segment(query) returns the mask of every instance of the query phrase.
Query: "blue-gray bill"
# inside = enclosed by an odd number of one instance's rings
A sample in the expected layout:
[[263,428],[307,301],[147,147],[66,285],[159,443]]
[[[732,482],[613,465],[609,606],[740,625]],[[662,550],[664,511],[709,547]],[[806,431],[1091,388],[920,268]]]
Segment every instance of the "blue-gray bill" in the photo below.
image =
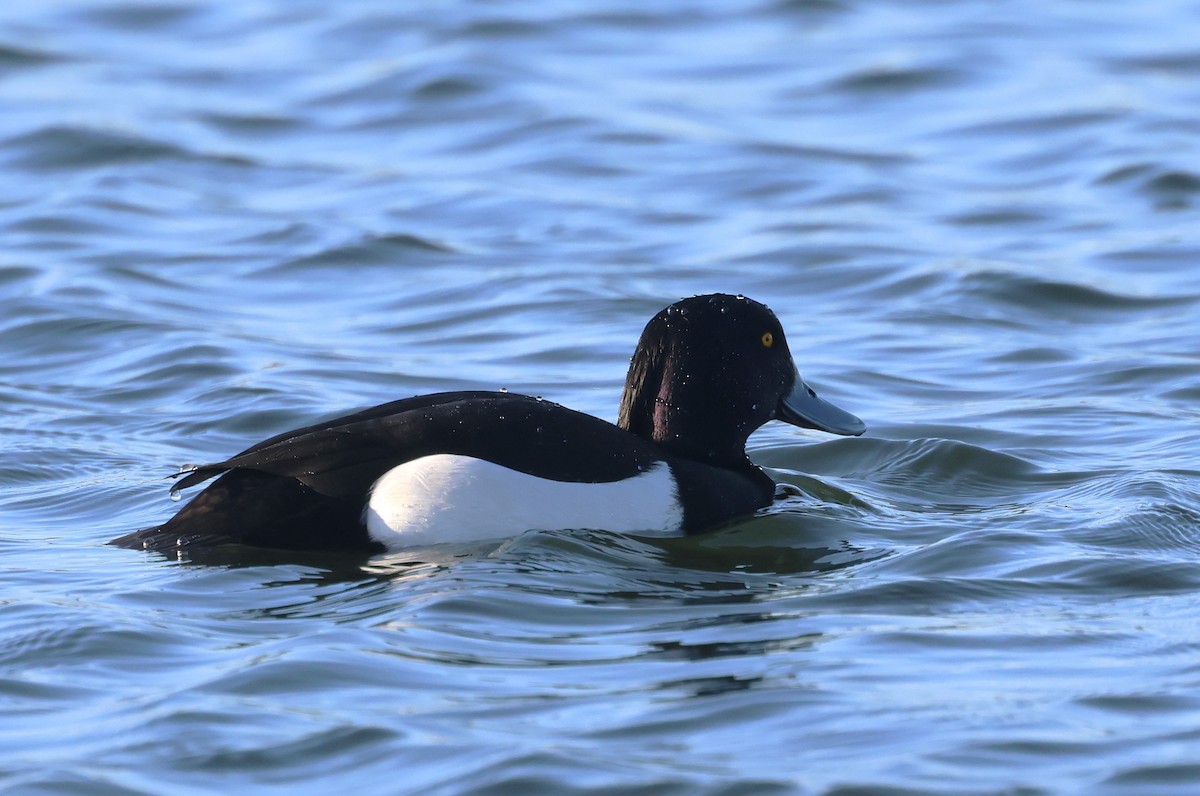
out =
[[800,427],[816,429],[840,435],[857,436],[863,434],[866,429],[865,423],[858,417],[818,397],[814,391],[797,375],[794,389],[780,401],[777,419]]

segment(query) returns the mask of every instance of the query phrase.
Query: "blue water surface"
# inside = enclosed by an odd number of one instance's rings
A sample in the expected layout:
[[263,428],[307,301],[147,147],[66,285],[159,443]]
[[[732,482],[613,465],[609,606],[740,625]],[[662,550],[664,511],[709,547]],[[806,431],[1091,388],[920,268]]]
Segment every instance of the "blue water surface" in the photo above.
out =
[[[1200,7],[1190,2],[764,0],[507,4],[41,0],[0,5],[0,781],[8,793],[199,794],[217,792],[811,794],[1186,794],[1200,792],[1200,217]],[[845,440],[771,423],[751,439],[751,456],[796,493],[748,521],[700,538],[659,539],[594,531],[531,533],[494,543],[426,548],[370,559],[233,550],[172,557],[105,546],[107,539],[170,516],[169,475],[187,463],[217,460],[284,429],[418,392],[507,387],[614,420],[627,360],[645,320],[681,295],[744,292],[776,309],[806,380],[868,423],[867,436]]]

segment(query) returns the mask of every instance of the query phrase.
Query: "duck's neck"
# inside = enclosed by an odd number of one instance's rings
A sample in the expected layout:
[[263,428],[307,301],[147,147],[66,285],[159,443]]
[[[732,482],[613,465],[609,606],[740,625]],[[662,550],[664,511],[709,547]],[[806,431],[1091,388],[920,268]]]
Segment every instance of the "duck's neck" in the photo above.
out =
[[669,345],[658,350],[639,348],[631,364],[622,397],[617,425],[681,456],[717,466],[740,468],[750,466],[744,449],[752,427],[730,425],[729,415],[712,404],[711,384],[697,382],[691,375],[673,372],[674,363],[684,360],[669,349]]

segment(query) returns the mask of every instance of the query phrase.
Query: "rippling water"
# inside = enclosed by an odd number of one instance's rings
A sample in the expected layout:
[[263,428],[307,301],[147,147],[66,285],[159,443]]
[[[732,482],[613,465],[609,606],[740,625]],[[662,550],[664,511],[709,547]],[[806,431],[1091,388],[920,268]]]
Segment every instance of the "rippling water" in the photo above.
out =
[[[1200,334],[1200,144],[1200,9],[1193,3],[767,1],[634,3],[73,2],[50,0],[0,8],[0,301],[0,779],[12,792],[482,792],[1110,794],[1195,793],[1200,785]],[[868,436],[850,440],[770,426],[752,439],[751,456],[798,492],[765,515],[705,538],[659,540],[600,533],[530,533],[499,545],[424,550],[369,560],[243,552],[180,561],[104,546],[105,540],[171,514],[165,476],[182,463],[215,459],[288,427],[421,391],[507,386],[614,419],[627,356],[649,314],[682,295],[715,290],[751,294],[780,314],[806,379],[869,423]]]

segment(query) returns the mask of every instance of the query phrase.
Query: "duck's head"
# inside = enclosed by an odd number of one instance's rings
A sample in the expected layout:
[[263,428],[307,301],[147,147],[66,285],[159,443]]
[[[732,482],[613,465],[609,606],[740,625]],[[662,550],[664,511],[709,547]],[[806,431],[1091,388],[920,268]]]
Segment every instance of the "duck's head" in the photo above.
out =
[[718,464],[744,464],[746,440],[754,430],[775,418],[797,426],[844,435],[859,435],[865,431],[865,424],[855,416],[823,400],[802,380],[792,358],[782,327],[772,311],[764,305],[741,296],[715,294],[684,299],[658,312],[645,327],[631,362],[620,407],[619,426],[689,457]]

